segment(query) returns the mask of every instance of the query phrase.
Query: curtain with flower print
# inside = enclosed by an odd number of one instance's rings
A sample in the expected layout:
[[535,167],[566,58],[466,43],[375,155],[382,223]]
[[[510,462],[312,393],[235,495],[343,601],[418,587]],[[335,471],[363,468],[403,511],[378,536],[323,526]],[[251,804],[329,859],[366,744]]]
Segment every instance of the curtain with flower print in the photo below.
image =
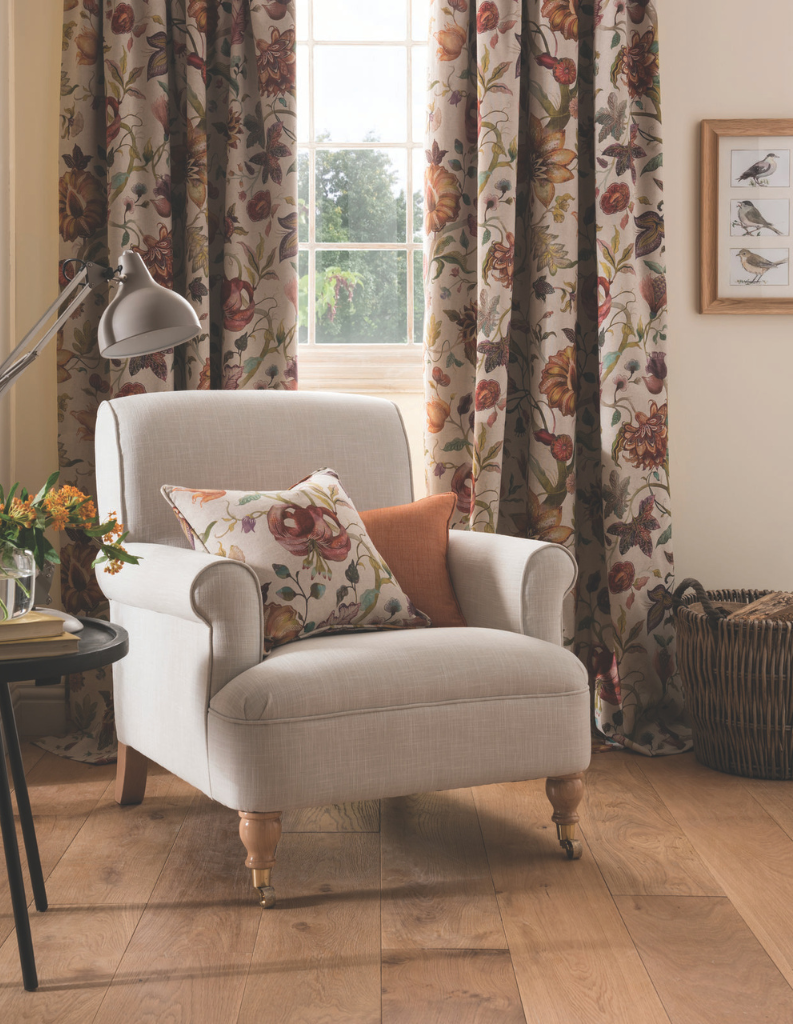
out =
[[565,643],[589,666],[596,724],[606,738],[646,754],[672,753],[691,744],[675,662],[671,607],[673,577],[667,427],[666,304],[659,66],[655,4],[643,0],[432,0],[427,159],[425,175],[425,252],[426,468],[430,492],[453,491],[457,496],[457,527],[536,538],[570,546],[579,562],[579,582],[567,616]]
[[[140,254],[156,282],[183,293],[194,305],[203,329],[197,340],[177,349],[123,362],[100,359],[95,334],[108,294],[93,293],[68,324],[59,339],[58,368],[60,478],[93,493],[93,441],[97,407],[104,399],[172,389],[296,388],[297,236],[295,130],[295,32],[293,3],[275,0],[147,0],[146,4],[99,0],[64,0],[59,201],[61,256],[106,263],[126,248]],[[69,699],[75,734],[50,746],[82,760],[100,762],[114,757],[110,673],[98,672],[70,678]],[[91,566],[93,548],[71,535],[62,543],[62,595],[66,611],[92,615],[103,610],[103,599]]]

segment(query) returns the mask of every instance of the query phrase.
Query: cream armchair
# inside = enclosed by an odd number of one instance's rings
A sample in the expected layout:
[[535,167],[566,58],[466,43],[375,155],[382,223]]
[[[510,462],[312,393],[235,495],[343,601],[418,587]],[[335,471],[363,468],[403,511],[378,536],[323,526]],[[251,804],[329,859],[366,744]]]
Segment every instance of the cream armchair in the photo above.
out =
[[248,866],[265,907],[276,902],[271,880],[282,810],[499,782],[544,778],[560,840],[571,860],[581,855],[574,831],[590,749],[588,682],[584,666],[561,645],[561,603],[577,577],[574,560],[564,548],[535,541],[460,531],[450,533],[449,568],[468,628],[390,631],[317,637],[281,646],[262,661],[262,600],[257,576],[246,564],[190,550],[159,488],[164,484],[230,489],[285,489],[318,468],[333,467],[361,511],[413,501],[409,451],[399,411],[391,402],[351,395],[257,391],[160,393],[109,400],[100,406],[96,430],[97,482],[101,514],[114,510],[129,531],[129,550],[143,557],[139,566],[100,579],[114,619],[130,632],[130,654],[114,668],[115,705],[120,746],[116,793],[119,804],[143,800],[149,758],[238,813]]

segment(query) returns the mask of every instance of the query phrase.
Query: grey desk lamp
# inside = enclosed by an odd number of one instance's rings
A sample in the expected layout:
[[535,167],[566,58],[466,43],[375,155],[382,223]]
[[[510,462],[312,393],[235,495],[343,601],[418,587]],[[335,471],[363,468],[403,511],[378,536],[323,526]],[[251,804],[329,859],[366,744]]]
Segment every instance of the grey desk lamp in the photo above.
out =
[[[132,251],[124,251],[117,268],[107,268],[77,260],[69,260],[64,263],[64,274],[69,263],[79,263],[79,269],[54,302],[4,362],[0,363],[0,396],[35,359],[91,291],[103,282],[119,280],[119,289],[101,317],[98,330],[99,351],[104,358],[124,360],[168,349],[192,339],[200,333],[200,323],[192,306],[185,298],[155,282],[149,273],[141,257]],[[50,328],[39,338],[40,333],[50,318],[67,299],[71,300]]]

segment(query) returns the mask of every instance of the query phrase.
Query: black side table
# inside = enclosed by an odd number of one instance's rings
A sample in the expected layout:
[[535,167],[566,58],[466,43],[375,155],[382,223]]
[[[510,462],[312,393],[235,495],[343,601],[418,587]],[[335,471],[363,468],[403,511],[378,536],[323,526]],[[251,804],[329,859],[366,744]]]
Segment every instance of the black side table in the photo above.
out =
[[[37,685],[56,684],[63,675],[86,671],[119,661],[129,652],[128,634],[121,626],[84,617],[77,650],[71,654],[47,658],[34,658],[0,662],[0,714],[7,747],[36,909],[41,912],[46,911],[48,904],[9,687],[10,682],[34,679]],[[0,822],[24,985],[26,990],[34,992],[38,984],[27,906],[2,736],[0,734]]]

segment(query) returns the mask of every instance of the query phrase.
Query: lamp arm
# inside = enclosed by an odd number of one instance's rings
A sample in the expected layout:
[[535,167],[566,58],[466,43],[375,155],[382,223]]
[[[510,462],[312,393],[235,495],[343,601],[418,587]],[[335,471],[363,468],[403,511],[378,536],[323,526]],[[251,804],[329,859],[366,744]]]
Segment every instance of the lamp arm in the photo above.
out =
[[[88,275],[88,266],[84,266],[67,285],[37,322],[27,333],[5,360],[0,365],[0,381],[2,381],[7,370],[14,364],[16,359],[39,334],[41,330],[58,308],[78,287],[84,283]],[[48,332],[47,339],[52,335]]]
[[[33,362],[70,316],[82,303],[85,299],[86,293],[92,291],[95,286],[89,283],[86,289],[82,290],[71,301],[49,329],[31,350],[9,365],[8,364],[15,354],[27,345],[37,332],[35,328],[28,334],[9,359],[0,366],[0,394]],[[42,320],[46,320],[63,300],[64,295],[69,295],[75,290],[72,286],[63,291],[56,301],[45,314]],[[88,273],[87,267],[73,280],[77,281],[78,277],[84,278]]]

